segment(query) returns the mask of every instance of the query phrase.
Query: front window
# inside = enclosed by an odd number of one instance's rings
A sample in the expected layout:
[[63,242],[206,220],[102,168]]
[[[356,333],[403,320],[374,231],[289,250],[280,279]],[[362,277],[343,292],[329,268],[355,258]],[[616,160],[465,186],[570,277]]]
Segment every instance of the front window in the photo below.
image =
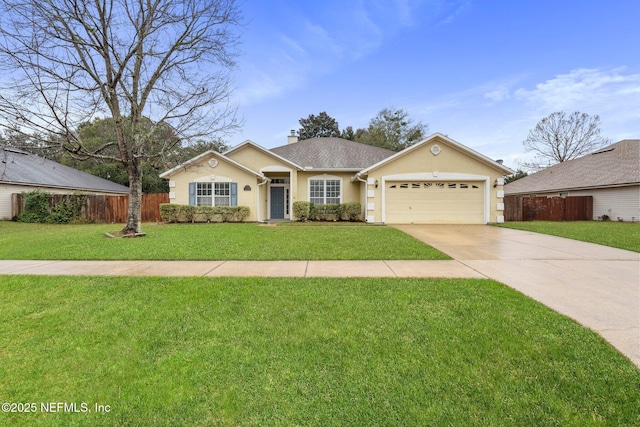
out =
[[327,204],[339,204],[341,200],[341,181],[338,179],[310,179],[310,190],[309,192],[310,202],[318,205]]
[[196,206],[230,206],[230,183],[197,183],[196,190]]

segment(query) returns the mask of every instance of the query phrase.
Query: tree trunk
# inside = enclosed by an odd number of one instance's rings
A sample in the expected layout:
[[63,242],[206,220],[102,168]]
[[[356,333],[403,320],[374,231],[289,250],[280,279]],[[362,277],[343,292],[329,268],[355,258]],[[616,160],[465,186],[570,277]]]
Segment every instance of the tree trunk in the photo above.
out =
[[128,207],[127,222],[122,231],[125,234],[130,234],[141,233],[142,182],[143,171],[139,160],[137,158],[133,165],[130,165],[127,169],[129,177],[129,202]]

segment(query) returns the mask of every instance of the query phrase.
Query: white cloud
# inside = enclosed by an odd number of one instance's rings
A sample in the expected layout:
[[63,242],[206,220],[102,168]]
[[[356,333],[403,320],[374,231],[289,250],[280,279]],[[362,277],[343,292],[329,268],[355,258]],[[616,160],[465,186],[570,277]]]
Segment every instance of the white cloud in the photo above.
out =
[[469,8],[470,2],[466,0],[447,1],[443,0],[397,0],[393,2],[340,2],[329,1],[308,6],[303,15],[299,8],[293,7],[288,10],[287,25],[282,25],[278,22],[263,23],[269,28],[256,37],[257,46],[252,46],[255,50],[240,61],[240,72],[238,82],[237,99],[244,105],[254,104],[304,86],[316,76],[330,73],[376,52],[385,40],[403,29],[425,21],[438,21],[443,16],[453,19]]
[[495,102],[498,102],[510,99],[510,92],[508,88],[502,88],[487,92],[484,95],[484,97],[491,100]]
[[538,110],[551,112],[563,110],[572,111],[581,111],[596,114],[603,114],[608,111],[625,109],[625,107],[634,108],[636,115],[640,108],[640,74],[633,74],[625,73],[626,68],[616,68],[607,70],[582,68],[571,71],[567,74],[561,74],[551,79],[536,85],[535,89],[529,90],[522,88],[515,91],[515,98],[525,102]]
[[470,10],[472,6],[471,1],[465,1],[456,7],[456,9],[442,20],[439,22],[442,24],[450,24],[456,20],[457,18]]

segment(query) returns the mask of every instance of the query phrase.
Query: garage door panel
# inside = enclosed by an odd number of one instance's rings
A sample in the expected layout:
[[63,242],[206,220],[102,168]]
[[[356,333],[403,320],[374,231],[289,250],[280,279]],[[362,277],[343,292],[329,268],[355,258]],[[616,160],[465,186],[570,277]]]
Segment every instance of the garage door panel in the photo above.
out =
[[385,222],[390,223],[484,223],[484,183],[474,182],[390,182],[385,185]]

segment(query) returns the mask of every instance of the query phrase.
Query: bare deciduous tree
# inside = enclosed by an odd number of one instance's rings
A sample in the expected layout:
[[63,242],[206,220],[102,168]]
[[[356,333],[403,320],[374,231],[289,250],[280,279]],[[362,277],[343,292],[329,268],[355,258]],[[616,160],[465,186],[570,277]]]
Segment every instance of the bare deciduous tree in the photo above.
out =
[[[233,0],[0,0],[0,63],[6,72],[0,92],[0,125],[49,142],[56,141],[64,149],[78,158],[99,158],[123,163],[129,179],[129,211],[124,233],[140,232],[142,163],[159,159],[181,141],[231,130],[236,126],[235,109],[229,107],[229,72],[233,66],[238,37],[233,30],[240,20],[240,13]],[[113,118],[115,139],[95,147],[85,143],[77,130],[80,124],[89,122],[96,117]],[[177,137],[160,142],[152,140],[156,131],[144,121],[143,116],[158,126],[170,126]]]
[[552,164],[563,162],[588,154],[607,144],[609,140],[600,135],[600,119],[598,115],[590,116],[585,113],[575,112],[569,115],[562,111],[553,113],[539,121],[534,129],[530,130],[528,137],[523,143],[526,150],[536,152],[536,159],[532,162],[522,164],[525,168],[540,169],[545,163]]

